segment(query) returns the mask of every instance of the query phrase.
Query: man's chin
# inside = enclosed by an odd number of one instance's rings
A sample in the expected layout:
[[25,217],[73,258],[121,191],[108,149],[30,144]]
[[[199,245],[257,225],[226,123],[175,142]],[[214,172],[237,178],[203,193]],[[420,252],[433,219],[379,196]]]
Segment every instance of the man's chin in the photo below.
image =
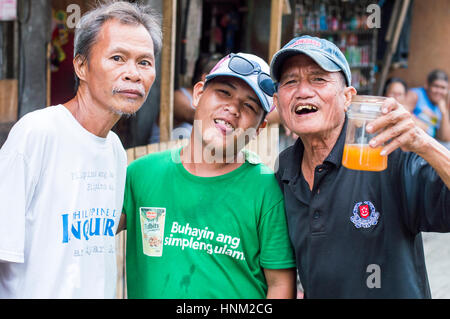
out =
[[121,106],[114,107],[116,106],[114,106],[110,108],[113,113],[122,117],[123,116],[128,118],[136,114],[137,111],[141,108],[142,104],[138,104],[140,105]]

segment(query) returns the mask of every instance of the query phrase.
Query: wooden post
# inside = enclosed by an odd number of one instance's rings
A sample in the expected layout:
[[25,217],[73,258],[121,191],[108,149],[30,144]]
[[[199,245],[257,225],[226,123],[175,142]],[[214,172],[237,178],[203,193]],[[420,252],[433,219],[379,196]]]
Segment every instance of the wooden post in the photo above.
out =
[[173,111],[174,89],[175,40],[176,36],[176,0],[163,0],[163,21],[162,25],[163,33],[163,44],[161,56],[161,83],[160,106],[160,142],[170,141],[173,125]]
[[[274,54],[280,49],[281,43],[282,18],[283,14],[283,9],[286,5],[285,0],[272,0],[271,5],[270,37],[269,44],[268,60],[267,61],[269,64]],[[279,144],[279,125],[276,123],[269,125],[266,129],[267,133],[260,136],[259,140],[266,139],[265,141],[259,141],[259,148],[265,148],[264,153],[270,152],[270,156],[274,159],[278,156]],[[272,169],[274,168],[275,159],[269,164]],[[258,151],[263,152],[263,150],[261,149]]]
[[0,123],[9,123],[16,122],[18,118],[18,79],[4,79],[0,81]]
[[386,38],[388,40],[388,44],[386,52],[383,61],[383,66],[381,72],[377,93],[378,95],[382,95],[384,86],[386,82],[389,71],[392,61],[392,59],[396,51],[402,28],[403,27],[407,12],[410,4],[410,0],[397,0],[395,5],[396,5],[394,12],[397,12],[399,9],[398,17],[393,15],[391,17],[391,22],[393,18],[395,21],[391,24],[390,24]]
[[282,20],[284,0],[271,0],[271,13],[270,30],[269,51],[268,62],[270,63],[272,57],[280,48],[281,38]]
[[51,105],[51,43],[50,41],[47,45],[47,54],[46,67],[47,71],[46,80],[46,87],[47,93],[46,97],[47,107]]

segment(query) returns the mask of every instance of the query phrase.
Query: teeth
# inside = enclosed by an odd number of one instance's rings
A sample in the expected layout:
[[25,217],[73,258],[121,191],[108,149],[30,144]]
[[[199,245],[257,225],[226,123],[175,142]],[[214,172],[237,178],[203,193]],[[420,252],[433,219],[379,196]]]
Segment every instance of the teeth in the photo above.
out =
[[296,108],[296,112],[298,112],[305,109],[308,110],[313,111],[317,111],[317,107],[316,107],[312,105],[301,105]]
[[226,126],[226,127],[234,130],[234,128],[229,122],[219,119],[215,119],[214,122],[218,124],[222,124]]

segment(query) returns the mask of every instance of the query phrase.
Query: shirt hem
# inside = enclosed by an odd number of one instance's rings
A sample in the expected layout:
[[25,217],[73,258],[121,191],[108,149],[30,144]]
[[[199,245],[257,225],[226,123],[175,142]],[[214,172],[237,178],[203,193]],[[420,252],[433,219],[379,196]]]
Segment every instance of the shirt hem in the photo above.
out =
[[0,251],[0,259],[1,261],[17,263],[24,263],[24,255],[20,253],[9,252],[5,251]]
[[283,269],[296,268],[296,264],[295,262],[287,263],[278,263],[262,262],[261,265],[262,268],[269,269]]

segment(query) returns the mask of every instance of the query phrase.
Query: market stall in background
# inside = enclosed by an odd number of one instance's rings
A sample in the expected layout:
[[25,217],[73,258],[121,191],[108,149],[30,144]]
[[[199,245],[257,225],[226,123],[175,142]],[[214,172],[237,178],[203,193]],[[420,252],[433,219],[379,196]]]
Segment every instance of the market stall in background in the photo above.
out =
[[[450,44],[446,37],[450,32],[448,20],[449,4],[447,0],[424,1],[420,0],[240,0],[141,0],[161,12],[164,34],[163,52],[157,59],[157,77],[147,100],[135,116],[121,119],[113,129],[119,136],[131,160],[152,152],[169,148],[183,142],[171,136],[173,125],[173,92],[180,87],[190,85],[196,60],[203,54],[225,55],[231,52],[247,52],[261,56],[269,63],[273,54],[292,37],[306,34],[325,38],[335,43],[345,55],[351,67],[353,85],[359,93],[379,95],[387,78],[391,76],[401,76],[410,87],[423,85],[430,70],[438,67],[450,74]],[[95,0],[0,0],[0,146],[4,143],[10,129],[19,118],[36,109],[65,102],[74,96],[74,81],[72,61],[75,21],[94,4]],[[273,167],[279,151],[295,141],[285,137],[282,125],[274,123],[262,132],[261,136],[250,144],[250,148],[258,153],[267,164]],[[149,144],[154,125],[160,127],[160,143]],[[122,248],[118,261],[123,273],[124,237],[119,237]],[[120,276],[118,297],[124,297],[124,279]]]

